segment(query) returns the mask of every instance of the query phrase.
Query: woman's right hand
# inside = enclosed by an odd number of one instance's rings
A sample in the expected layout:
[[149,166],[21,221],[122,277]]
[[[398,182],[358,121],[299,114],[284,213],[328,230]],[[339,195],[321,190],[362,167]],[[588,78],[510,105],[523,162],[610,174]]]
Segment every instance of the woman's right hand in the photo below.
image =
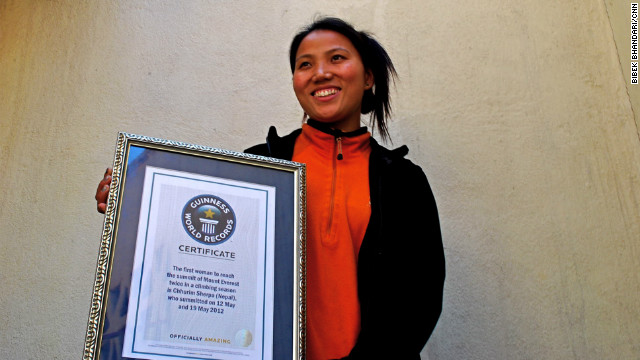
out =
[[105,173],[104,177],[99,183],[96,193],[95,197],[97,204],[97,211],[104,214],[106,210],[108,196],[109,192],[109,188],[111,183],[112,177],[112,169],[108,167]]

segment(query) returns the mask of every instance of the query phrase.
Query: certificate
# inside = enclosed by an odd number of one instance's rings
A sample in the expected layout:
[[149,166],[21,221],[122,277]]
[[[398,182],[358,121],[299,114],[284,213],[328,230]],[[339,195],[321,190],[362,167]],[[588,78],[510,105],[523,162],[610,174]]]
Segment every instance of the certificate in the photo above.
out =
[[84,359],[304,359],[304,165],[286,161],[122,133],[119,137],[100,253],[85,345]]

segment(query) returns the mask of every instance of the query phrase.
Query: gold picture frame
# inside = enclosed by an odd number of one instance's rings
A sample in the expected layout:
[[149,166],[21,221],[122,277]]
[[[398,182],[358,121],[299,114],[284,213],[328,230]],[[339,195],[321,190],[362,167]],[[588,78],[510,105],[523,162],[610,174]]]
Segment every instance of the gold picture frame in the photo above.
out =
[[[139,358],[188,359],[239,358],[284,359],[305,359],[305,252],[306,174],[304,164],[203,146],[119,132],[115,153],[112,177],[99,252],[83,356],[84,360],[110,360],[123,358],[123,344]],[[255,236],[243,233],[248,227],[229,228],[206,242],[196,235],[203,235],[191,225],[191,215],[186,214],[188,206],[184,205],[183,218],[177,219],[175,207],[155,205],[168,196],[160,195],[159,189],[178,187],[183,197],[209,189],[231,189],[238,192],[226,197],[242,199],[257,193],[263,206],[246,206],[237,211],[238,220],[226,220],[228,224],[240,223],[241,215],[250,220],[253,208],[258,208],[260,228]],[[254,255],[254,248],[261,248],[253,258],[258,259],[257,276],[250,270],[244,278],[259,280],[221,281],[233,290],[209,286],[201,281],[219,281],[205,265],[201,265],[200,273],[211,275],[180,282],[162,279],[149,263],[160,251],[167,251],[169,259],[189,259],[188,263],[198,262],[216,267],[236,266],[240,278],[248,266],[235,259],[217,259],[213,254],[230,254],[230,250],[218,251],[223,244]],[[241,310],[235,311],[236,304],[257,310],[256,321],[246,319],[255,327],[236,334],[236,341],[230,336],[206,336],[206,331],[182,334],[179,320],[186,316],[197,322],[191,329],[205,329],[208,323],[216,323],[220,334],[233,331],[224,323],[236,323]],[[208,289],[208,291],[184,292],[193,296],[155,296],[154,287],[165,286],[167,292],[183,293],[177,285]],[[142,314],[162,312],[164,318],[137,322]],[[134,331],[145,328],[146,334],[157,333],[157,339],[146,341]],[[159,229],[152,237],[148,229],[161,226],[171,226],[172,237],[164,236],[167,231]],[[167,270],[183,268],[158,261],[156,267]],[[221,199],[217,211],[232,207]],[[223,291],[239,291],[232,297],[222,294]],[[259,238],[257,245],[242,242]],[[242,301],[243,296],[257,301]],[[186,203],[178,196],[177,204]],[[245,341],[237,344],[238,335]],[[201,306],[194,301],[202,302],[208,306]]]

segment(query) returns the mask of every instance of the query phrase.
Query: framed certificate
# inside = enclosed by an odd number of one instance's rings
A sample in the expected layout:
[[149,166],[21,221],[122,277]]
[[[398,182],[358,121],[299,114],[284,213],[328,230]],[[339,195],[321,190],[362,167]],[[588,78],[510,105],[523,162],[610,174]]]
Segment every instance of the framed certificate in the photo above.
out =
[[224,360],[247,359],[304,359],[305,327],[305,166],[299,163],[123,133],[119,133],[99,255],[83,359],[219,359]]

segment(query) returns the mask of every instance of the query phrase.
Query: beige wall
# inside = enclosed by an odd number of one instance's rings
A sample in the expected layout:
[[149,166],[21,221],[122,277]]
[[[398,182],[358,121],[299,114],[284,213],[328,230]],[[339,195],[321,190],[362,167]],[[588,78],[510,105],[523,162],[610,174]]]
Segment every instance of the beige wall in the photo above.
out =
[[[0,0],[0,359],[65,359],[81,357],[102,221],[92,200],[98,179],[111,162],[118,130],[236,150],[261,141],[271,123],[285,132],[298,126],[301,114],[291,88],[286,52],[291,35],[316,13],[335,14],[375,33],[388,48],[400,72],[392,131],[394,145],[409,144],[411,158],[426,170],[441,211],[448,274],[443,315],[429,344],[422,359],[632,359],[640,357],[640,177],[640,143],[631,103],[638,104],[638,88],[628,88],[625,52],[615,45],[625,41],[628,3],[610,0],[530,1],[474,0],[458,2],[394,0],[322,1],[113,1],[105,2]],[[390,309],[403,304],[390,293]]]

